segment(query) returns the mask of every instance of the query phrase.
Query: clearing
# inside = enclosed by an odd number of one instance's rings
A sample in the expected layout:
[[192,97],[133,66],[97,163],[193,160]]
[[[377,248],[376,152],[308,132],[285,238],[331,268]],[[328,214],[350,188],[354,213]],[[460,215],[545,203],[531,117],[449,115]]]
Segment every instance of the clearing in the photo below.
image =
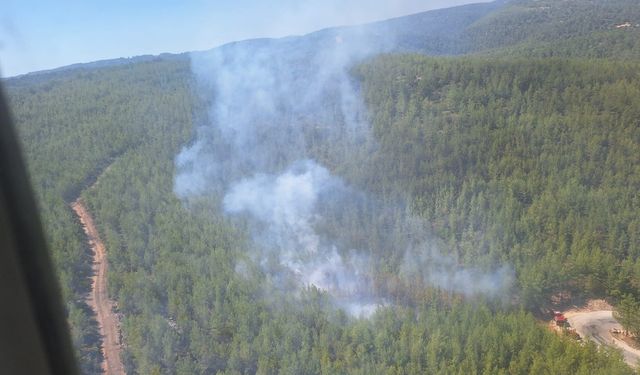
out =
[[601,309],[602,310],[590,308],[568,310],[563,313],[571,325],[581,337],[591,340],[601,345],[608,345],[622,350],[624,356],[625,362],[634,367],[638,366],[640,359],[640,350],[633,348],[623,341],[613,336],[611,329],[622,329],[621,325],[617,322],[613,316],[613,312],[609,305],[609,308]]

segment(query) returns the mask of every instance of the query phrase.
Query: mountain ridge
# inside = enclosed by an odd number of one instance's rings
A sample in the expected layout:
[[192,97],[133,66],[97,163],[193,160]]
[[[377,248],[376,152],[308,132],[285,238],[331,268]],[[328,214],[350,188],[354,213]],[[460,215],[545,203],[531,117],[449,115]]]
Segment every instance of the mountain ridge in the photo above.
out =
[[[546,0],[496,0],[492,2],[467,4],[454,7],[438,9],[356,25],[349,25],[324,28],[304,34],[270,38],[253,38],[225,43],[209,49],[174,53],[115,58],[74,64],[3,78],[4,83],[27,79],[36,79],[61,73],[129,65],[139,63],[185,58],[211,53],[217,50],[239,45],[248,46],[258,46],[268,44],[292,45],[298,48],[304,48],[341,35],[369,35],[384,40],[390,36],[392,40],[391,47],[382,48],[381,52],[403,53],[410,52],[431,55],[451,55],[478,54],[537,57],[557,56],[561,57],[636,58],[640,57],[640,20],[640,12],[632,0],[615,0],[604,3],[598,0],[568,0],[562,3]],[[630,27],[615,27],[630,21]],[[544,27],[532,27],[542,22]]]
[[[252,38],[235,41],[231,41],[209,49],[183,52],[179,53],[163,53],[156,55],[147,54],[138,56],[113,58],[82,63],[76,63],[59,67],[26,73],[15,76],[3,78],[3,81],[13,81],[17,79],[25,79],[64,72],[100,68],[106,68],[143,62],[180,58],[193,54],[203,54],[241,44],[246,46],[259,44],[284,43],[322,39],[335,36],[334,34],[355,31],[360,33],[399,25],[407,29],[411,29],[417,20],[424,21],[432,21],[437,18],[461,11],[465,12],[464,16],[473,18],[474,11],[479,13],[475,15],[479,17],[492,10],[507,3],[507,0],[497,0],[489,3],[475,3],[446,8],[431,10],[408,15],[354,25],[337,26],[324,28],[301,35],[289,35],[281,37],[266,37]],[[405,30],[407,40],[412,36],[425,34],[425,30],[421,29]],[[414,52],[416,48],[404,50],[406,52]],[[402,25],[407,22],[412,22],[412,25]]]

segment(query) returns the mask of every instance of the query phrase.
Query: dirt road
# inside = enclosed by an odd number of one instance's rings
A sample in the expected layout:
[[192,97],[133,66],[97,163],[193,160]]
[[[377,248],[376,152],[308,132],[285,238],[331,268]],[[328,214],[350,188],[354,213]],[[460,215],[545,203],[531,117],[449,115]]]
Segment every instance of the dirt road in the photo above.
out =
[[103,340],[102,350],[104,358],[102,366],[105,374],[124,375],[125,373],[120,354],[121,350],[119,330],[119,323],[117,317],[113,311],[113,302],[108,298],[107,287],[107,271],[106,250],[104,244],[100,238],[92,217],[81,199],[78,199],[70,205],[82,223],[84,231],[94,252],[94,260],[93,264],[94,274],[92,277],[92,289],[88,301],[88,303],[96,314],[97,320]]
[[615,328],[622,329],[621,325],[614,319],[611,310],[599,310],[597,311],[574,311],[566,312],[565,314],[571,326],[575,328],[577,333],[582,337],[587,338],[599,344],[612,346],[622,350],[625,360],[630,366],[638,366],[640,358],[640,351],[631,347],[623,341],[616,338],[611,334],[610,329]]

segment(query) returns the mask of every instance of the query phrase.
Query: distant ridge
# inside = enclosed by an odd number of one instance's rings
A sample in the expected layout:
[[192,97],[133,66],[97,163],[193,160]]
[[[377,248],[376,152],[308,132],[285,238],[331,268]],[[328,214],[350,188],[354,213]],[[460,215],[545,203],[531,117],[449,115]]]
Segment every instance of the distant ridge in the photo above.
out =
[[2,78],[3,81],[10,81],[18,79],[25,79],[34,78],[39,76],[60,73],[75,70],[86,70],[104,68],[119,66],[130,64],[163,60],[177,59],[186,56],[188,53],[173,54],[169,53],[164,53],[157,55],[144,55],[129,57],[124,57],[94,61],[85,63],[77,63],[50,69],[43,70],[26,73],[10,77]]
[[[497,0],[492,2],[469,4],[449,8],[439,9],[359,25],[332,27],[301,35],[278,38],[257,38],[231,42],[206,50],[174,54],[168,53],[102,60],[88,63],[81,63],[4,78],[4,83],[52,77],[64,73],[123,66],[130,64],[188,58],[192,55],[199,56],[221,49],[242,45],[246,47],[277,46],[299,54],[302,59],[309,49],[322,48],[323,43],[332,42],[337,35],[358,35],[376,43],[381,43],[391,35],[393,42],[379,48],[379,52],[396,53],[417,53],[438,56],[473,54],[531,57],[574,57],[632,59],[640,58],[640,8],[636,0],[567,0],[559,2],[555,0]],[[619,28],[615,26],[629,22],[629,27]]]
[[394,32],[396,39],[396,47],[391,50],[395,52],[416,52],[441,55],[446,54],[459,54],[465,51],[460,42],[462,31],[476,21],[504,5],[506,1],[500,0],[492,2],[462,5],[450,8],[439,9],[358,25],[326,28],[303,35],[277,38],[257,38],[230,42],[207,50],[181,53],[177,54],[165,53],[158,55],[144,55],[125,58],[117,58],[85,63],[78,63],[61,67],[27,73],[2,79],[6,81],[20,79],[27,79],[52,74],[71,71],[106,68],[136,63],[183,58],[192,53],[198,54],[210,52],[219,48],[227,48],[240,43],[260,45],[268,43],[286,43],[307,42],[316,43],[331,38],[340,33],[349,33],[354,32],[375,35],[385,32]]

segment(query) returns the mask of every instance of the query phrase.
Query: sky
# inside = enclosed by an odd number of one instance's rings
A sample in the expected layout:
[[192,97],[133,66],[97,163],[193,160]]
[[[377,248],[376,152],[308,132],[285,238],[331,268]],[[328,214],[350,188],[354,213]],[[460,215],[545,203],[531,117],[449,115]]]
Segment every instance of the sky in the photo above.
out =
[[327,27],[365,23],[424,11],[487,0],[236,0],[2,0],[0,7],[0,77],[6,77],[83,62],[148,54],[175,53],[209,49],[228,42],[259,37],[275,37],[303,34]]

